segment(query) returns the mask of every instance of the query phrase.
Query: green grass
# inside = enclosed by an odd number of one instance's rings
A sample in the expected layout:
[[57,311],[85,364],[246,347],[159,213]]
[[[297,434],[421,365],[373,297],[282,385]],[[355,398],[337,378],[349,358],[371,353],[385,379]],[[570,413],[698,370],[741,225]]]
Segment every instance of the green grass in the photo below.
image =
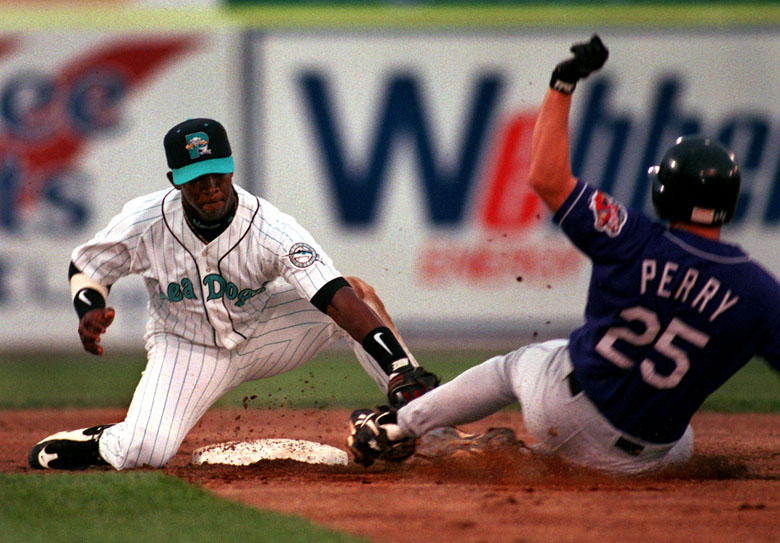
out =
[[299,517],[260,511],[219,498],[207,491],[174,478],[151,472],[131,472],[123,473],[110,471],[72,474],[11,474],[0,476],[0,543],[36,543],[142,542],[190,543],[223,541],[309,543],[361,542],[365,540],[317,527]]
[[420,28],[476,29],[483,28],[609,28],[614,27],[647,29],[690,28],[722,28],[746,26],[774,26],[780,19],[780,11],[774,3],[721,2],[698,5],[687,2],[669,2],[615,6],[610,2],[600,5],[596,2],[531,2],[525,5],[415,5],[412,9],[401,6],[373,5],[350,6],[346,5],[329,6],[295,5],[270,5],[258,8],[237,5],[228,12],[236,23],[262,28],[357,28],[362,27],[374,29],[391,28],[415,29]]
[[[0,543],[13,542],[101,543],[158,541],[195,543],[216,541],[318,543],[363,541],[344,534],[325,530],[297,517],[255,510],[217,497],[207,491],[151,471],[128,472],[103,471],[72,474],[0,474]],[[127,407],[144,365],[144,355],[138,353],[109,355],[99,359],[85,355],[0,355],[0,408],[57,407]],[[291,407],[368,406],[384,403],[384,397],[350,353],[333,352],[284,375],[244,384],[218,401],[218,406]],[[753,360],[707,401],[703,409],[727,412],[750,411],[772,412],[780,410],[780,379],[763,361]],[[480,352],[418,352],[420,362],[447,380],[496,353]]]
[[597,0],[550,2],[534,0],[510,5],[499,2],[486,2],[480,5],[468,5],[461,2],[436,2],[425,4],[398,5],[361,2],[271,2],[256,6],[246,2],[234,2],[227,9],[215,10],[197,6],[178,9],[168,7],[139,9],[133,6],[93,5],[86,7],[73,3],[32,10],[23,3],[8,2],[1,10],[0,27],[5,31],[40,29],[178,29],[184,27],[194,30],[219,28],[296,29],[334,28],[339,29],[446,29],[525,28],[530,29],[625,28],[665,30],[671,28],[700,28],[705,29],[775,27],[780,21],[780,11],[775,2],[747,2],[738,0],[633,2],[619,3]]
[[128,406],[145,364],[145,354],[139,353],[134,355],[117,355],[98,358],[84,354],[64,355],[42,354],[25,354],[0,356],[0,408],[19,408],[72,406],[77,407]]
[[[62,355],[0,355],[0,408],[71,407],[124,407],[128,405],[145,363],[143,353],[108,355],[97,359],[86,354]],[[386,400],[351,354],[343,352],[329,352],[295,370],[269,379],[245,383],[222,398],[216,406],[281,407],[311,408],[369,406],[381,404]],[[753,360],[705,402],[704,409],[725,412],[753,411],[771,412],[780,410],[780,377],[762,361]],[[421,363],[442,377],[445,381],[496,353],[481,351],[429,351],[416,354]]]
[[[0,355],[0,408],[87,407],[127,407],[145,364],[145,355],[141,353],[119,353],[98,358],[85,354],[62,355],[42,354],[12,354]],[[245,399],[252,407],[318,407],[368,405],[385,402],[384,397],[350,352],[326,352],[316,359],[293,371],[268,379],[246,383],[224,396],[216,405],[243,405]],[[487,357],[486,353],[430,353],[423,362],[444,379],[448,379]]]
[[704,402],[702,409],[720,412],[775,412],[780,411],[780,375],[769,367],[764,361],[756,359],[752,361],[736,374]]

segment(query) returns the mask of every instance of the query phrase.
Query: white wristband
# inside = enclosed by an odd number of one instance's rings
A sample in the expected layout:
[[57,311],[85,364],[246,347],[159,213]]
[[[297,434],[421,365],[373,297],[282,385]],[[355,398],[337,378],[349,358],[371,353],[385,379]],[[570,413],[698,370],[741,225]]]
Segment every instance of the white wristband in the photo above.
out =
[[107,287],[92,279],[84,273],[75,273],[70,279],[70,283],[71,299],[74,299],[79,291],[85,288],[93,289],[102,295],[104,299],[107,299],[108,293],[108,289]]

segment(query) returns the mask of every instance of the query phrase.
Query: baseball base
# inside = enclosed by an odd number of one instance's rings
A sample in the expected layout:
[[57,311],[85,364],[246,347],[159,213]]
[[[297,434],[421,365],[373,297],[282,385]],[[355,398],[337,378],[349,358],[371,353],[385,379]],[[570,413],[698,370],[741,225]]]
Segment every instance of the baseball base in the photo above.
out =
[[290,439],[260,439],[251,441],[234,441],[209,445],[195,450],[192,455],[192,461],[194,465],[207,464],[221,464],[241,466],[249,465],[264,460],[282,460],[286,459],[313,464],[348,465],[348,456],[346,452],[331,446],[310,441]]

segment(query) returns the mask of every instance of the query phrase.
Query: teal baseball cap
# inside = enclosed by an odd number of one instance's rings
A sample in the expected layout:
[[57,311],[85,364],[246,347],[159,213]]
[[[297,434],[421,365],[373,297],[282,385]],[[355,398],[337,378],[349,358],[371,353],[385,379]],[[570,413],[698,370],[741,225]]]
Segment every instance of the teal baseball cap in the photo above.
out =
[[172,172],[174,185],[182,185],[196,178],[206,174],[225,174],[234,172],[234,164],[230,144],[224,127],[218,122],[212,119],[201,118],[187,120],[171,128],[164,137],[164,145],[167,163]]

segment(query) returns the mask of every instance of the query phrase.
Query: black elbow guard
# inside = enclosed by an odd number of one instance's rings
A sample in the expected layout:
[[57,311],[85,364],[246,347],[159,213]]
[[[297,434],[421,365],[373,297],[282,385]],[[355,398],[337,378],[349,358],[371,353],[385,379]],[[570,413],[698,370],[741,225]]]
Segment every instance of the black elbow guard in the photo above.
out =
[[346,286],[351,288],[350,285],[346,279],[342,277],[338,277],[325,284],[310,300],[313,305],[322,312],[327,314],[327,308],[336,292],[341,288]]

